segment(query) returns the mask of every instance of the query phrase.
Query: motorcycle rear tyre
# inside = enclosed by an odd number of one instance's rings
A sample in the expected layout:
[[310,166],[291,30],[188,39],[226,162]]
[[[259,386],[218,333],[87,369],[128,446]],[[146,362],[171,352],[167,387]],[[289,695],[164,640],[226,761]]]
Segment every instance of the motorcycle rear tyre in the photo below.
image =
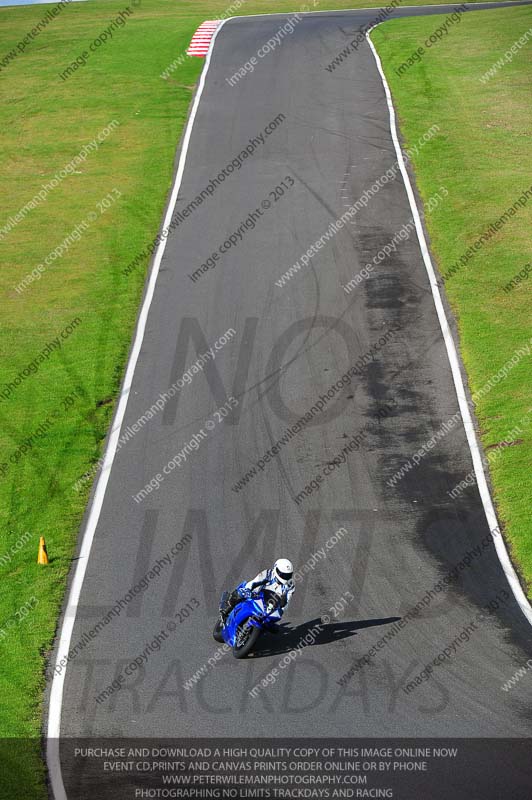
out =
[[219,617],[214,627],[213,633],[213,637],[215,641],[219,643],[223,643],[224,641],[221,631],[222,627],[221,619],[220,621]]

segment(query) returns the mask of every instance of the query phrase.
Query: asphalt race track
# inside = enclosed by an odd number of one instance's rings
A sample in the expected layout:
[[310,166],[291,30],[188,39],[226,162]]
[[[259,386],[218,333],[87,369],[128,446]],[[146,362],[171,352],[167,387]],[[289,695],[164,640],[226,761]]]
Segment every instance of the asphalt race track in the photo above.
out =
[[[282,288],[275,283],[396,161],[385,94],[373,54],[366,41],[332,72],[324,68],[377,12],[372,10],[304,15],[282,45],[231,86],[228,81],[286,22],[287,14],[229,20],[217,35],[189,146],[176,212],[184,209],[251,141],[253,152],[168,236],[122,430],[134,425],[167,389],[232,328],[213,357],[200,361],[180,390],[117,451],[85,575],[71,641],[74,645],[160,561],[159,573],[68,663],[60,722],[62,737],[126,736],[529,737],[532,732],[530,679],[510,693],[500,687],[532,654],[531,630],[512,593],[496,553],[476,485],[452,499],[448,494],[473,468],[447,354],[409,205],[399,170]],[[219,649],[211,636],[220,592],[257,573],[279,556],[291,557],[299,570],[307,563],[280,635],[263,637],[253,658],[237,662],[229,652],[210,664],[188,690],[185,685]],[[397,245],[348,293],[342,288],[393,240]],[[398,481],[392,476],[442,429],[446,434]],[[410,691],[403,689],[448,645],[453,653]],[[322,409],[264,460],[264,455],[321,399]],[[395,16],[448,13],[453,6],[397,10]],[[308,635],[308,644],[293,661],[279,669],[280,661]],[[249,692],[277,666],[278,676],[253,696]],[[352,666],[393,631],[361,668]],[[328,542],[329,546],[311,569],[309,558]],[[329,466],[346,445],[352,447],[340,464]],[[140,663],[124,678],[124,669],[141,654]],[[262,144],[255,143],[272,121],[277,120]],[[213,267],[190,279],[210,257]],[[120,687],[97,701],[114,680]],[[180,464],[162,471],[181,452]],[[350,379],[326,395],[352,369]],[[408,614],[425,597],[420,614]],[[255,466],[248,483],[236,485]],[[176,556],[163,560],[178,541]],[[439,120],[427,118],[427,131]]]

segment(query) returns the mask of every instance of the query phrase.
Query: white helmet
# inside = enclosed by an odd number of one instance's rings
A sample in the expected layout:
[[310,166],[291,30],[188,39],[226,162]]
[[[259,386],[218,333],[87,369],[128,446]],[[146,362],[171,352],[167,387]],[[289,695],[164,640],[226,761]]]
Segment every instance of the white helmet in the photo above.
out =
[[276,578],[280,583],[285,584],[289,582],[293,575],[293,566],[290,560],[282,558],[276,561],[273,567],[273,573]]

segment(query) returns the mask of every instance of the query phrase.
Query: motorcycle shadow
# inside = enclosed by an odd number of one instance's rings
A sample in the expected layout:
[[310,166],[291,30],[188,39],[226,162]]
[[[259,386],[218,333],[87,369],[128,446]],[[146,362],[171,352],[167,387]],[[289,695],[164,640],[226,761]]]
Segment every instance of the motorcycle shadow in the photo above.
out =
[[[359,620],[322,624],[319,617],[313,620],[301,624],[293,628],[284,623],[279,624],[277,633],[264,632],[251,655],[254,658],[261,658],[285,654],[303,644],[304,647],[318,646],[332,643],[356,635],[359,630],[371,627],[392,624],[402,618],[394,615],[394,617],[364,620]],[[318,632],[313,635],[308,643],[303,643],[307,635],[319,626]]]

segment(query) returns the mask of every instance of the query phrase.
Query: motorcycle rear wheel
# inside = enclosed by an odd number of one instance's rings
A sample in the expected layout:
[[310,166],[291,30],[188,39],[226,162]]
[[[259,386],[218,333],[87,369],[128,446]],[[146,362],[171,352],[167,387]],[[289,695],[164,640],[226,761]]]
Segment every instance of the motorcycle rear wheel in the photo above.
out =
[[222,629],[222,623],[219,617],[214,627],[213,633],[213,637],[215,641],[219,643],[223,643],[224,641],[221,631]]
[[239,628],[237,632],[237,642],[233,647],[233,656],[238,659],[245,658],[250,652],[256,643],[260,633],[260,629],[255,626],[249,626],[247,620]]

